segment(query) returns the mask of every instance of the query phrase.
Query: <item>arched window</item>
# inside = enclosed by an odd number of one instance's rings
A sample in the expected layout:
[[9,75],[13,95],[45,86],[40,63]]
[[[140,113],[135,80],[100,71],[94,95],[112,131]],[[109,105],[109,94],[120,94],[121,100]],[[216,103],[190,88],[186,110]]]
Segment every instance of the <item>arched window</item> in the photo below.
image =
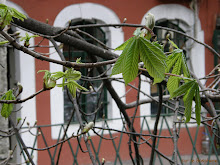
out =
[[[108,105],[107,98],[107,91],[103,84],[102,80],[90,81],[86,81],[83,78],[90,77],[95,77],[99,75],[99,74],[96,68],[87,68],[89,69],[84,68],[80,69],[81,68],[75,68],[75,69],[80,71],[82,74],[82,79],[78,81],[79,84],[90,90],[90,92],[82,92],[78,94],[78,98],[77,100],[79,104],[79,108],[86,114],[90,114],[97,111],[98,112],[88,116],[84,115],[85,119],[90,121],[96,119],[100,119],[104,117],[107,117],[107,103]],[[92,54],[90,54],[84,51],[80,50],[78,50],[72,46],[66,45],[64,45],[63,49],[63,53],[67,61],[76,61],[79,57],[81,60],[81,62],[86,63],[92,62],[91,57]],[[83,28],[79,29],[91,35],[100,41],[105,44],[106,43],[106,39],[105,32],[100,28],[95,28],[92,27],[88,28]],[[70,102],[66,89],[64,92],[64,121],[67,122],[70,118],[73,109],[73,105],[71,101]],[[71,24],[72,26],[77,25],[96,24],[97,21],[94,19],[90,20],[82,19],[77,21],[73,20],[72,19]],[[81,37],[85,39],[88,42],[95,45],[100,46],[97,42],[87,35],[81,33]],[[75,115],[71,122],[77,121],[76,116]],[[103,59],[99,57],[97,61],[103,61]]]

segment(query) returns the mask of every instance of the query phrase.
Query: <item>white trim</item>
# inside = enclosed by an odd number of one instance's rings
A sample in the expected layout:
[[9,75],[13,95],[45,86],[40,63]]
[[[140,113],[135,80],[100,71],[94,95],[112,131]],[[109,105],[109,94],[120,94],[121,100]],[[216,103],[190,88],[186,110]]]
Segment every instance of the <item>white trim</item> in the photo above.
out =
[[[145,17],[147,13],[151,13],[155,16],[155,20],[161,20],[165,19],[172,20],[181,20],[180,28],[184,30],[188,35],[193,35],[194,17],[193,11],[181,5],[175,4],[167,4],[163,5],[159,5],[154,7],[147,12],[142,19],[141,24],[145,24]],[[195,73],[198,77],[202,77],[205,76],[205,48],[201,45],[197,44],[193,44],[193,45],[192,49],[188,51],[190,55],[190,57],[192,61],[193,69]],[[199,18],[196,23],[197,25],[196,29],[197,33],[197,39],[202,42],[204,42],[204,33],[201,29],[201,26]],[[140,115],[150,115],[150,104],[145,104],[147,105],[141,105],[140,110]],[[152,130],[154,124],[153,124],[155,120],[153,119],[149,119],[149,125]],[[144,91],[147,91],[148,94],[150,94],[150,86],[144,88]],[[192,45],[192,41],[187,41],[186,45]],[[168,121],[170,125],[171,127],[172,125],[172,119]],[[142,99],[147,96],[140,95],[140,99]]]
[[[16,73],[15,72],[16,77],[16,80],[20,82],[21,83],[23,87],[23,91],[21,95],[20,96],[21,100],[31,95],[36,92],[35,69],[35,58],[34,58],[29,55],[24,53],[25,52],[15,50],[16,57],[15,55]],[[33,126],[36,120],[36,101],[35,97],[32,99],[20,104],[20,107],[22,107],[21,111],[18,114],[20,113],[20,116],[23,120],[26,116],[26,121],[23,126],[24,128],[28,125],[25,123],[29,122]],[[27,133],[21,134],[21,136],[27,146],[33,146],[35,137],[28,132]],[[6,1],[6,5],[7,5],[14,8],[20,12],[26,15],[28,14],[21,8],[21,7],[14,3],[9,1]],[[25,36],[25,31],[21,29],[15,28],[20,31],[20,36]],[[34,152],[33,155],[34,156],[33,160],[37,163],[37,152]],[[32,38],[30,41],[30,45],[34,45],[34,41]],[[23,156],[21,162],[24,162]],[[34,129],[31,131],[35,131]]]
[[[75,4],[65,7],[56,17],[54,22],[54,26],[61,27],[65,27],[68,21],[76,19],[95,19],[103,23],[109,24],[112,23],[120,23],[118,16],[110,9],[102,5],[93,3],[82,3],[80,4]],[[51,124],[57,124],[64,123],[64,111],[63,92],[61,88],[56,88],[50,91],[51,111]],[[117,28],[110,27],[102,29],[107,33],[108,41],[107,45],[111,47],[115,48],[124,42],[124,36],[123,32],[121,28]],[[108,108],[108,116],[111,118],[119,118],[120,114],[116,104],[114,100],[110,100],[111,104]],[[113,87],[117,88],[117,92],[121,97],[125,92],[125,86],[122,84],[117,82],[113,82]],[[50,63],[50,72],[54,72],[62,70],[62,66]],[[52,127],[52,138],[57,139],[59,132],[59,128]],[[121,124],[120,121],[113,121],[109,123],[111,123],[111,127],[115,128],[120,127]],[[78,129],[78,125],[71,125],[69,136]],[[60,60],[60,58],[56,52],[55,54],[51,55],[51,58]],[[55,48],[51,48],[49,53],[55,52]],[[101,124],[102,123],[97,123],[97,126]],[[125,102],[125,99],[122,100]]]

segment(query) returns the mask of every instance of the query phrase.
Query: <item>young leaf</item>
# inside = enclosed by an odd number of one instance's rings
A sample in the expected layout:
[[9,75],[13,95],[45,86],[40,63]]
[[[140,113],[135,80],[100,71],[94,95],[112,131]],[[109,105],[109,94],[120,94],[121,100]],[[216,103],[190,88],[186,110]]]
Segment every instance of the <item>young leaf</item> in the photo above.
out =
[[140,50],[140,57],[142,61],[143,61],[146,68],[148,72],[154,79],[154,83],[158,83],[162,81],[164,79],[165,75],[164,76],[165,71],[165,67],[166,67],[163,60],[162,60],[150,49],[144,44],[143,40],[141,40],[139,48]]
[[[160,60],[166,60],[167,57],[166,56],[163,51],[154,44],[152,43],[148,40],[142,37],[140,37],[140,39],[142,42],[143,43],[157,56]],[[166,65],[165,62],[164,64]]]
[[61,78],[65,75],[62,71],[60,71],[52,73],[52,77],[53,77],[57,80]]
[[133,39],[133,37],[130,38],[122,44],[116,48],[114,49],[117,50],[124,50],[124,49]]
[[[170,70],[172,69],[172,74],[179,75],[182,73],[184,73],[184,77],[185,76],[188,78],[190,78],[190,76],[188,68],[186,64],[185,58],[182,50],[178,49],[175,49],[172,54],[167,58],[167,66],[166,73],[171,71]],[[179,81],[181,81],[177,78],[172,76],[170,76],[168,80],[167,86],[168,90],[172,96],[173,91],[177,89],[179,86]]]
[[173,92],[171,98],[174,98],[183,94],[187,92],[191,86],[195,83],[194,81],[190,81],[186,83],[181,86]]
[[174,47],[177,49],[179,49],[177,45],[171,40],[168,38],[169,41],[172,45]]
[[166,61],[167,66],[166,71],[166,73],[169,73],[171,69],[179,58],[180,55],[179,54],[175,52],[175,51],[178,49],[174,50],[174,52],[170,55],[168,57]]
[[8,41],[2,41],[1,40],[0,45],[3,45],[10,42]]
[[200,116],[201,110],[201,101],[199,92],[199,88],[198,85],[197,85],[195,93],[195,105],[196,103],[195,108],[196,120],[198,125],[200,125],[201,121],[201,114]]
[[72,83],[74,82],[68,82],[67,85],[67,89],[68,87],[69,91],[74,98],[76,97],[76,86]]
[[87,89],[80,85],[75,81],[70,81],[71,83],[75,85],[78,89],[86,91],[89,91]]
[[182,57],[182,60],[183,58],[182,63],[182,69],[184,76],[190,78],[190,73],[187,65],[186,62],[185,56],[183,52],[181,53]]
[[[174,90],[175,91],[179,86],[180,80],[179,78],[174,76],[170,76],[168,80],[167,84],[168,92],[169,90],[171,97]],[[180,75],[181,71],[181,64],[182,62],[180,58],[179,58],[176,63],[172,71],[172,74],[176,75]]]
[[81,77],[81,72],[75,70],[71,68],[69,68],[69,69],[65,71],[64,77],[67,79],[72,80],[79,80]]
[[123,72],[124,67],[126,59],[127,53],[131,45],[132,43],[133,45],[134,40],[135,40],[133,36],[132,38],[128,39],[130,40],[126,45],[126,46],[123,51],[121,55],[119,57],[114,65],[114,67],[113,67],[111,75],[115,75]]
[[[1,111],[1,115],[6,118],[8,118],[10,115],[13,109],[13,105],[15,104],[9,104],[3,103]],[[13,92],[12,90],[8,90],[2,97],[1,100],[15,100],[15,95],[14,97]]]
[[186,118],[186,121],[184,122],[189,122],[191,117],[192,102],[194,97],[197,85],[197,84],[195,81],[194,83],[187,92],[184,96],[183,98],[185,109],[184,113]]
[[124,66],[123,72],[122,75],[123,73],[123,78],[125,82],[125,85],[127,85],[127,84],[135,79],[138,73],[138,68],[139,56],[138,43],[138,39],[135,39],[132,43],[127,53]]
[[[23,14],[19,12],[14,8],[11,8],[10,6],[10,10],[13,11],[13,17],[14,17],[23,21],[24,21],[24,19],[28,18]],[[8,6],[8,8],[9,8],[9,7]]]
[[9,7],[3,4],[0,4],[0,25],[2,30],[5,26],[10,24],[11,22],[12,20],[13,22],[13,17],[19,19],[23,21],[25,18],[26,20],[26,16],[19,12],[15,9],[11,7]]
[[76,96],[76,90],[77,88],[81,90],[88,91],[88,90],[80,85],[75,81],[70,81],[72,80],[69,81],[66,83],[67,87],[69,90],[71,94],[75,99]]

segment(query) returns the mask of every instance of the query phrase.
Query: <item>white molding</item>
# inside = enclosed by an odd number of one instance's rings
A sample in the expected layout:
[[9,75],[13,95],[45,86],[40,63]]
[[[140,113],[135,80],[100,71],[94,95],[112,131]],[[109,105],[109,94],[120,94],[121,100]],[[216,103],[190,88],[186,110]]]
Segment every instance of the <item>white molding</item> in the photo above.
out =
[[[16,74],[16,80],[20,81],[23,87],[23,91],[20,96],[20,99],[23,99],[35,93],[36,91],[35,69],[35,58],[34,58],[27,54],[21,51],[15,50],[15,57],[16,71],[15,76]],[[31,123],[29,124],[33,126],[36,120],[36,99],[35,97],[25,102],[20,104],[20,107],[22,107],[21,111],[19,112],[18,113],[22,119],[26,118],[26,122],[24,123],[23,127],[27,127],[27,122]],[[26,133],[21,134],[21,136],[27,146],[33,146],[35,137],[28,132]],[[20,12],[26,15],[28,14],[21,8],[21,7],[14,3],[9,1],[6,1],[6,5],[7,5],[14,8]],[[25,36],[25,31],[21,29],[17,28],[16,29],[20,31],[20,36]],[[34,162],[37,162],[37,152],[33,152],[34,159],[33,157]],[[34,45],[34,41],[32,38],[30,41],[30,45]],[[23,156],[21,162],[24,162]],[[32,131],[35,132],[34,128]],[[20,43],[23,44],[23,43],[24,42]]]
[[[193,35],[194,21],[194,16],[193,11],[181,5],[177,4],[162,4],[164,5],[159,5],[154,7],[147,12],[143,17],[141,23],[141,24],[145,24],[145,17],[148,13],[152,13],[155,17],[156,21],[165,19],[172,20],[181,20],[180,27],[182,29],[189,35]],[[186,44],[191,46],[192,45],[194,46],[190,50],[186,52],[189,53],[190,57],[192,61],[193,69],[195,73],[198,77],[202,77],[205,76],[205,49],[203,46],[196,43],[193,44],[193,42],[189,40]],[[197,19],[196,25],[197,25],[196,29],[197,33],[197,39],[202,42],[204,42],[204,33],[201,29],[200,19]],[[150,104],[140,105],[140,115],[150,115]],[[150,94],[150,86],[145,86],[143,90]],[[151,119],[149,123],[150,128],[153,129],[153,124],[155,120]],[[172,126],[172,120],[173,119],[169,120],[169,125]],[[142,99],[147,96],[140,95],[140,99]]]
[[[98,22],[107,24],[114,23],[120,23],[118,16],[110,9],[102,5],[93,3],[83,3],[79,4],[75,4],[65,7],[56,17],[54,22],[54,26],[61,27],[65,27],[70,20],[79,19],[94,19],[98,20]],[[64,109],[63,92],[61,88],[56,88],[50,91],[51,111],[51,124],[59,124],[64,123]],[[107,37],[108,41],[107,45],[113,48],[115,48],[124,42],[124,34],[121,28],[116,28],[111,27],[102,29],[107,33]],[[120,117],[120,113],[114,100],[110,100],[111,104],[108,108],[108,116],[111,118],[116,118]],[[121,96],[125,93],[125,86],[122,84],[117,82],[113,82],[113,87],[117,88],[116,92]],[[50,63],[50,72],[54,72],[62,70],[62,66]],[[52,138],[57,139],[59,132],[59,127],[52,127]],[[111,127],[115,128],[120,127],[121,123],[117,121],[113,121],[109,123],[111,123]],[[78,125],[71,125],[70,132],[67,133],[70,135],[78,129]],[[56,52],[50,57],[52,58],[60,60],[60,58]],[[49,53],[55,52],[55,48],[51,48]],[[100,121],[97,125],[101,125]],[[122,100],[125,102],[125,99]]]

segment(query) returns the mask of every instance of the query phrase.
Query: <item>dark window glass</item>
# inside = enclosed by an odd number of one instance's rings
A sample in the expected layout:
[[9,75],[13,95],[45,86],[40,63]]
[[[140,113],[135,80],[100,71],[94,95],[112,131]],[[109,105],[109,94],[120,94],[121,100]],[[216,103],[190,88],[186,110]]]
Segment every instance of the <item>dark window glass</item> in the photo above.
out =
[[[79,109],[80,107],[81,111],[87,114],[97,111],[97,113],[89,116],[84,115],[83,119],[85,119],[89,121],[96,119],[100,119],[104,117],[106,118],[107,116],[107,91],[105,87],[103,87],[102,82],[101,80],[91,81],[83,81],[82,79],[78,81],[78,83],[93,92],[84,92],[78,93],[78,98],[77,100],[79,104]],[[77,58],[81,58],[81,62],[86,63],[92,62],[90,58],[92,54],[88,54],[88,53],[81,50],[77,50],[77,49],[73,47],[68,45],[64,45],[63,50],[64,55],[67,61],[76,61]],[[92,28],[84,28],[80,29],[91,35],[97,39],[106,44],[106,40],[105,33],[102,29],[98,28],[94,28],[90,27]],[[66,90],[64,90],[64,121],[66,122],[70,119],[71,113],[73,109],[73,106],[69,98]],[[83,69],[75,68],[75,69],[80,71],[82,74],[82,78],[86,78],[83,76],[94,77],[95,77],[99,75],[99,74],[96,68]],[[72,26],[76,25],[80,25],[95,24],[96,22],[95,20],[89,21],[91,20],[81,20],[76,22],[72,21],[71,24]],[[88,42],[96,45],[99,46],[96,42],[86,35],[85,34],[81,34],[81,38],[82,37]],[[73,122],[77,121],[77,120],[75,115],[72,121]],[[103,59],[98,57],[98,61],[103,61]]]

